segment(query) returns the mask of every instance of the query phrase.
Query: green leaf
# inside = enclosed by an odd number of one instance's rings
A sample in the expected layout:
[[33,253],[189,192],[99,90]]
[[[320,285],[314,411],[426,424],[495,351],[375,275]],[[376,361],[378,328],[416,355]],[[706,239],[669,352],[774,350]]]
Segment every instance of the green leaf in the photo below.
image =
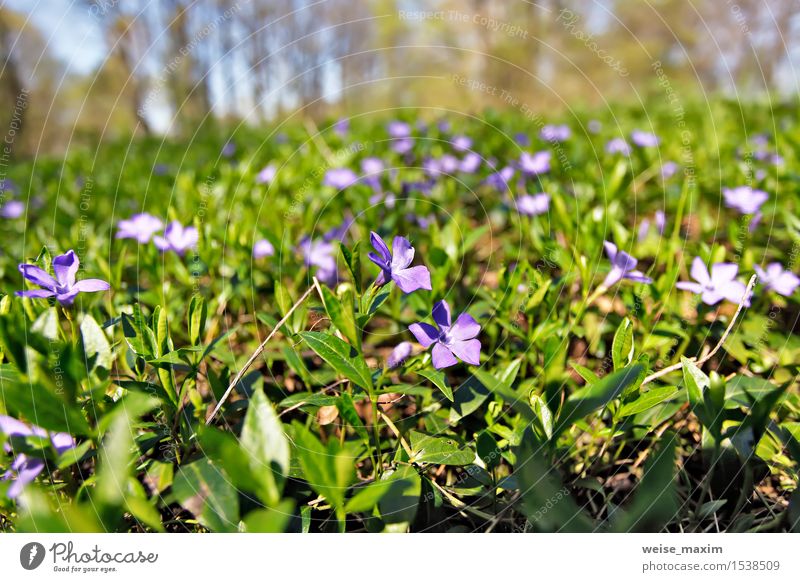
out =
[[620,418],[634,415],[654,407],[659,404],[669,399],[673,396],[678,393],[678,389],[673,386],[652,388],[648,391],[643,393],[634,401],[624,405],[617,414]]
[[440,437],[428,435],[415,431],[411,431],[409,438],[413,455],[410,462],[450,465],[467,465],[475,462],[475,452],[468,446],[455,437],[444,436]]
[[634,351],[633,325],[630,319],[625,317],[617,329],[612,342],[612,359],[615,370],[619,370],[632,362]]
[[422,486],[422,481],[418,473],[411,465],[400,465],[393,471],[388,472],[383,475],[382,480],[389,481],[392,485],[379,501],[379,508],[383,522],[389,524],[405,524],[410,525],[415,519],[419,509]]
[[181,467],[174,479],[172,490],[175,497],[181,505],[195,516],[197,520],[212,531],[223,532],[237,531],[239,519],[239,501],[238,492],[232,484],[229,477],[209,459],[202,459]]
[[529,420],[533,420],[534,416],[529,404],[526,399],[517,394],[512,388],[498,379],[492,374],[482,369],[477,369],[474,373],[475,377],[491,392],[499,396],[517,412],[523,415],[523,417]]
[[323,298],[323,305],[326,312],[335,326],[349,342],[351,346],[353,346],[360,351],[361,347],[361,335],[356,325],[352,294],[345,294],[342,299],[337,298],[327,286],[320,286]]
[[290,448],[284,433],[282,424],[275,413],[271,403],[267,399],[261,388],[256,388],[251,396],[240,437],[240,443],[249,460],[252,473],[257,475],[264,488],[266,498],[272,506],[279,501],[289,467],[290,459]]
[[445,373],[441,371],[424,369],[418,371],[419,374],[434,384],[451,402],[454,401],[453,392],[447,380]]
[[74,435],[88,435],[92,432],[78,405],[67,401],[41,385],[20,381],[12,383],[4,383],[0,396],[7,411],[15,416],[22,416],[30,422],[48,430],[68,433]]
[[489,390],[474,376],[470,376],[467,380],[456,389],[454,393],[454,401],[450,411],[450,416],[449,420],[451,424],[472,413],[480,408],[490,394]]
[[294,453],[298,459],[306,480],[313,490],[327,499],[336,509],[338,514],[343,517],[345,492],[355,479],[355,458],[335,439],[330,440],[327,447],[320,442],[314,435],[299,422],[295,422],[292,426]]
[[204,332],[207,316],[207,305],[204,299],[198,295],[194,295],[191,300],[188,315],[189,337],[192,345],[199,345],[202,336]]
[[619,396],[629,385],[637,380],[642,370],[642,365],[636,364],[611,373],[593,384],[577,391],[568,398],[561,407],[553,434],[553,438],[557,438],[563,431],[567,429],[576,421],[604,407],[610,402]]
[[254,510],[247,514],[243,521],[246,531],[250,533],[283,533],[292,517],[292,513],[294,509],[294,502],[291,500],[284,500],[276,508],[267,508]]
[[366,428],[358,414],[355,407],[354,402],[350,394],[343,392],[336,403],[341,416],[356,432],[361,440],[368,446],[370,439],[369,434]]
[[107,338],[101,327],[91,315],[85,313],[80,325],[80,329],[84,352],[91,370],[99,367],[107,371],[112,370],[113,357],[111,347]]
[[515,449],[516,463],[513,474],[518,485],[522,499],[522,509],[528,519],[528,523],[534,530],[542,532],[591,532],[595,527],[590,517],[578,505],[562,482],[560,476],[544,456],[544,443],[535,438],[531,430],[526,430],[521,439],[520,445]]
[[586,384],[590,385],[595,383],[599,381],[599,377],[591,370],[581,365],[572,363],[571,365],[576,372],[585,380]]
[[352,276],[356,290],[360,293],[363,289],[361,271],[360,241],[355,243],[352,251],[349,250],[346,245],[342,244],[340,246],[341,252],[345,262]]
[[329,334],[321,332],[300,332],[300,335],[317,354],[337,371],[358,386],[368,391],[372,390],[373,386],[370,371],[362,356],[350,345],[338,338]]
[[533,394],[530,399],[531,401],[531,406],[535,415],[536,423],[536,427],[544,438],[548,439],[552,438],[553,428],[553,416],[551,411],[544,398],[540,395]]
[[476,441],[476,447],[478,455],[483,462],[487,470],[491,470],[499,465],[501,458],[501,452],[495,439],[488,431],[484,430],[478,434]]

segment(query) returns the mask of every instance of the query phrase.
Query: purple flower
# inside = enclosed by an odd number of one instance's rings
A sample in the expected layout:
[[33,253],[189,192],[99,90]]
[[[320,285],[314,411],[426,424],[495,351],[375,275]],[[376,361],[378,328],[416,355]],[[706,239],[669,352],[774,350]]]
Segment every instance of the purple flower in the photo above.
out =
[[464,152],[472,147],[472,139],[466,136],[461,135],[459,136],[455,136],[451,141],[454,150],[460,152]]
[[602,129],[602,124],[599,120],[593,119],[588,122],[587,126],[589,133],[595,134],[599,133]]
[[525,194],[519,197],[516,202],[517,211],[521,214],[529,216],[534,216],[546,213],[549,209],[550,196],[545,193],[539,193],[534,195]]
[[540,132],[540,137],[547,142],[560,142],[565,141],[570,138],[571,133],[570,128],[566,125],[545,125]]
[[505,190],[509,188],[509,181],[513,178],[515,171],[511,166],[507,166],[500,170],[490,175],[486,179],[486,183],[498,190]]
[[397,345],[388,356],[386,362],[387,367],[391,369],[396,368],[402,364],[411,356],[413,347],[411,342],[405,341]]
[[[18,437],[35,436],[49,438],[53,447],[59,455],[76,446],[73,439],[68,433],[49,433],[45,430],[35,425],[29,426],[22,422],[9,416],[0,415],[0,431],[8,437]],[[13,499],[19,496],[25,486],[36,478],[45,467],[44,460],[19,453],[15,458],[11,465],[10,469],[3,474],[0,480],[15,480],[7,492],[8,497]],[[4,449],[7,453],[13,451],[9,443],[5,443]]]
[[369,236],[373,247],[378,254],[370,252],[367,257],[375,264],[381,268],[381,272],[376,279],[375,286],[385,285],[390,280],[394,281],[401,290],[407,294],[420,289],[432,290],[429,270],[424,266],[409,267],[414,258],[415,251],[408,240],[401,236],[396,236],[393,241],[393,254],[389,249],[381,237],[373,231]]
[[329,286],[335,285],[338,279],[338,274],[335,257],[335,247],[331,242],[324,240],[313,240],[305,236],[299,243],[298,248],[302,253],[305,265],[309,267],[313,266],[317,268],[315,275],[319,280]]
[[361,165],[362,172],[367,175],[372,175],[381,173],[384,169],[384,162],[380,158],[374,157],[368,157],[362,160]]
[[662,179],[666,180],[672,177],[677,172],[679,167],[678,164],[672,161],[667,161],[662,165],[661,169],[661,173]]
[[779,294],[787,297],[792,295],[800,283],[800,277],[789,271],[784,269],[782,265],[776,261],[767,266],[766,271],[757,265],[754,268],[760,280],[765,286],[767,290],[772,290]]
[[635,270],[638,262],[635,258],[623,251],[619,251],[616,245],[608,241],[604,241],[604,249],[611,263],[611,269],[602,284],[603,287],[608,288],[623,279],[627,279],[643,283],[651,283],[652,280],[639,271]]
[[522,172],[528,175],[535,176],[550,171],[550,166],[551,154],[547,151],[544,151],[531,154],[524,152],[520,155],[519,163],[519,167]]
[[25,211],[25,205],[21,201],[15,200],[9,200],[0,207],[0,217],[8,219],[16,219],[23,215]]
[[413,147],[414,141],[410,138],[398,138],[393,141],[392,146],[393,151],[397,153],[402,155],[407,153],[411,151]]
[[32,290],[16,291],[17,296],[33,298],[45,298],[55,296],[61,305],[71,306],[75,298],[80,292],[96,292],[108,290],[111,286],[107,282],[97,279],[86,279],[76,282],[76,276],[80,263],[78,258],[72,249],[68,252],[53,259],[52,264],[55,278],[39,267],[31,264],[20,264],[18,267],[23,277],[41,288]]
[[236,146],[233,142],[229,141],[223,146],[221,154],[226,157],[231,157],[235,154],[236,150]]
[[[736,303],[741,302],[746,289],[744,284],[736,280],[738,272],[738,265],[730,263],[717,263],[712,265],[710,274],[705,264],[699,257],[694,257],[690,272],[691,276],[696,282],[680,282],[676,283],[677,288],[701,295],[703,302],[709,305],[715,305],[724,299]],[[749,297],[744,305],[749,306]]]
[[388,124],[387,130],[390,136],[394,138],[408,138],[411,134],[410,126],[407,123],[399,121],[394,121]]
[[350,128],[350,120],[347,118],[340,118],[333,126],[334,131],[340,136],[345,136],[348,132]]
[[528,147],[530,144],[530,139],[526,133],[522,132],[519,132],[514,135],[514,141],[519,145],[523,147]]
[[196,247],[199,237],[197,229],[192,226],[184,227],[177,221],[172,221],[166,228],[163,236],[157,235],[152,238],[155,245],[160,251],[165,252],[170,250],[181,256],[189,249]]
[[619,137],[610,140],[606,145],[605,149],[608,154],[616,154],[629,155],[631,151],[630,146],[624,138]]
[[658,209],[655,213],[655,223],[659,234],[663,235],[666,227],[666,217],[664,211]]
[[326,172],[324,179],[324,184],[340,190],[344,189],[354,184],[358,179],[357,175],[350,168],[332,168]]
[[118,230],[115,236],[119,239],[134,238],[141,244],[145,244],[149,242],[155,233],[159,232],[164,226],[162,221],[156,217],[147,213],[134,214],[130,219],[125,219],[118,222]]
[[459,170],[464,173],[473,174],[478,171],[482,163],[482,159],[480,155],[474,152],[469,152],[464,156],[459,165]]
[[646,239],[650,229],[650,220],[645,218],[640,224],[638,231],[637,239],[639,242],[643,242]]
[[265,239],[260,239],[254,243],[252,254],[254,258],[257,259],[272,256],[276,253],[273,245],[269,241]]
[[421,345],[425,348],[432,346],[432,363],[437,370],[457,364],[457,358],[469,364],[479,365],[481,345],[477,337],[480,332],[480,326],[468,313],[462,313],[452,325],[450,308],[446,301],[442,300],[435,304],[432,311],[432,316],[439,329],[429,324],[420,322],[410,325],[409,329]]
[[643,148],[659,146],[659,138],[655,135],[651,133],[639,130],[634,130],[631,134],[631,139],[636,146]]
[[269,184],[273,181],[275,177],[277,172],[277,168],[274,163],[271,163],[266,166],[257,174],[256,179],[257,184]]
[[740,186],[732,189],[726,188],[723,189],[723,195],[726,206],[737,210],[743,214],[755,214],[769,197],[766,192],[752,188],[748,186]]
[[[663,235],[666,225],[665,213],[659,209],[655,214],[654,222],[657,230],[660,235]],[[638,239],[640,243],[646,238],[649,233],[651,223],[649,219],[645,218],[641,222],[638,233]]]

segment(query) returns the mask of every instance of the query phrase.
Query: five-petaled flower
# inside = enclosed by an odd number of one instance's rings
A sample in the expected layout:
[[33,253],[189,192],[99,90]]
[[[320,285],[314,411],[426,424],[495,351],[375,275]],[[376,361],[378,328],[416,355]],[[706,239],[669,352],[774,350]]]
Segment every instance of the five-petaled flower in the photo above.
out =
[[[0,432],[9,437],[22,437],[33,436],[49,438],[52,446],[59,455],[76,446],[73,439],[68,433],[50,433],[37,426],[30,426],[9,416],[0,415]],[[18,497],[26,485],[34,480],[42,471],[46,467],[43,459],[20,453],[14,459],[9,469],[1,476],[0,480],[14,480],[7,492],[7,496],[12,499]],[[8,442],[4,446],[5,452],[13,452],[12,446]]]
[[118,230],[116,234],[116,238],[122,239],[129,238],[135,238],[139,244],[145,244],[149,242],[153,236],[163,228],[163,222],[158,218],[148,213],[140,213],[134,215],[128,219],[124,219],[118,222]]
[[519,197],[516,202],[517,211],[521,214],[531,216],[535,216],[546,213],[549,209],[550,197],[545,193],[539,193],[534,195],[526,194]]
[[726,188],[723,189],[723,195],[726,206],[737,210],[743,214],[748,215],[756,214],[764,203],[768,198],[768,194],[762,190],[754,189],[748,186],[740,186],[732,189]]
[[651,283],[653,280],[635,269],[639,261],[626,252],[618,250],[616,245],[608,241],[604,241],[604,245],[605,251],[611,263],[611,269],[602,284],[603,288],[608,288],[623,279],[628,279],[636,282]]
[[189,249],[196,247],[198,240],[198,232],[196,228],[192,226],[184,227],[177,221],[172,221],[167,227],[162,237],[158,235],[153,237],[153,241],[156,247],[163,252],[171,250],[182,256]]
[[480,332],[480,325],[468,313],[463,313],[452,323],[450,308],[446,301],[442,300],[435,304],[432,311],[433,318],[438,328],[426,323],[420,322],[410,325],[409,329],[421,345],[426,348],[432,346],[432,361],[435,368],[440,369],[457,364],[457,358],[469,364],[479,365],[481,345],[477,337]]
[[97,279],[86,279],[76,282],[76,277],[80,263],[78,258],[72,249],[68,252],[53,259],[52,264],[55,278],[38,266],[31,264],[20,264],[18,267],[23,277],[41,288],[21,291],[17,291],[17,296],[32,298],[42,298],[55,297],[62,306],[70,306],[79,292],[96,292],[108,290],[111,286],[107,282]]
[[375,284],[382,287],[392,279],[405,294],[421,289],[431,290],[430,271],[424,266],[409,267],[414,258],[415,251],[408,240],[401,236],[396,236],[393,241],[393,254],[389,249],[381,237],[376,232],[371,232],[370,240],[377,253],[370,252],[368,256],[371,261],[381,268],[381,272],[376,279]]
[[702,259],[695,257],[692,263],[690,272],[691,276],[696,282],[680,282],[676,283],[677,288],[701,295],[702,301],[709,305],[715,305],[724,299],[736,303],[743,302],[745,306],[749,306],[749,297],[743,298],[747,288],[742,282],[735,280],[738,273],[738,265],[730,263],[717,263],[712,265],[710,273]]
[[757,265],[753,268],[759,276],[760,282],[764,284],[766,289],[774,291],[779,294],[787,297],[792,295],[800,283],[800,278],[789,270],[785,270],[781,264],[777,262],[773,262],[764,269]]

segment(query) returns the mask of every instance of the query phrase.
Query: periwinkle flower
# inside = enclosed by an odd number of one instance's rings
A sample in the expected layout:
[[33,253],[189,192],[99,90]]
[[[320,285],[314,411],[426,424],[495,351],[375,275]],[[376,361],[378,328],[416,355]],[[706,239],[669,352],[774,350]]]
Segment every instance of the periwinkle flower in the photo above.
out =
[[401,365],[411,356],[413,348],[411,342],[405,341],[397,345],[391,352],[387,358],[386,364],[389,369],[394,369]]
[[260,239],[254,243],[252,254],[255,259],[259,259],[275,255],[275,250],[273,245],[268,240],[264,239]]
[[474,152],[468,152],[462,159],[459,164],[459,171],[469,174],[473,174],[479,170],[482,163],[482,159],[480,155]]
[[657,147],[660,142],[659,138],[654,134],[639,130],[635,130],[630,133],[631,141],[636,145],[641,148]]
[[145,244],[149,242],[153,236],[163,228],[163,223],[159,218],[147,213],[134,214],[131,218],[119,221],[117,225],[118,229],[115,237],[119,239],[124,239],[131,238],[136,239],[138,243]]
[[223,156],[230,158],[235,154],[236,150],[236,145],[232,141],[228,141],[223,147],[221,152]]
[[335,247],[330,241],[324,240],[313,240],[308,237],[304,237],[299,243],[298,248],[302,253],[305,265],[309,267],[313,266],[317,268],[315,275],[320,281],[329,286],[335,285],[338,279],[338,274],[335,257]]
[[76,277],[80,264],[78,257],[72,249],[66,253],[55,257],[52,262],[55,278],[38,266],[31,264],[20,264],[18,268],[24,278],[42,288],[15,292],[17,296],[32,298],[42,298],[55,297],[62,306],[71,306],[76,296],[82,292],[96,292],[108,290],[111,286],[107,282],[97,279],[86,279],[76,282]]
[[519,197],[516,201],[516,209],[521,214],[529,216],[534,216],[546,213],[549,209],[550,198],[548,194],[544,193],[538,193],[533,195],[525,194]]
[[544,141],[551,142],[560,142],[568,140],[572,132],[567,125],[545,125],[540,132],[540,136]]
[[619,137],[611,139],[606,145],[605,149],[608,154],[616,154],[629,155],[631,151],[630,145],[628,143],[624,138]]
[[[714,305],[725,299],[734,303],[742,302],[746,289],[744,284],[736,280],[738,272],[738,265],[730,263],[717,263],[712,265],[710,273],[702,259],[695,257],[690,270],[690,275],[697,282],[679,282],[675,284],[677,288],[701,295],[702,301],[709,305]],[[749,296],[743,304],[749,307]]]
[[378,254],[370,252],[367,257],[375,264],[381,268],[381,272],[376,279],[375,286],[382,286],[393,280],[401,290],[407,294],[419,289],[432,290],[429,270],[424,266],[409,267],[414,258],[415,251],[406,238],[401,236],[394,237],[392,252],[380,236],[376,232],[371,232],[370,236],[371,244]]
[[22,216],[25,211],[25,206],[23,202],[16,200],[9,200],[0,207],[0,217],[7,219],[16,219]]
[[588,121],[587,127],[589,132],[593,134],[599,133],[602,129],[602,124],[599,120],[593,119]]
[[754,268],[760,280],[765,286],[766,290],[771,290],[779,294],[787,297],[792,295],[800,284],[800,278],[789,270],[785,270],[781,264],[777,262],[773,262],[767,266],[766,270],[757,265]]
[[477,337],[480,332],[480,326],[468,313],[463,313],[452,323],[450,307],[444,299],[434,305],[432,312],[433,319],[439,328],[423,322],[415,323],[409,326],[409,330],[424,348],[432,347],[432,361],[435,368],[440,369],[457,364],[459,359],[469,364],[479,365],[481,345]]
[[[659,209],[655,214],[654,221],[657,232],[661,235],[663,235],[666,225],[665,213]],[[649,219],[645,218],[641,222],[638,233],[638,240],[641,242],[646,239],[647,235],[649,234],[651,223]]]
[[393,121],[388,124],[387,130],[390,136],[394,138],[405,138],[411,136],[411,131],[410,127],[407,123],[399,121]]
[[404,138],[399,138],[394,140],[392,144],[392,150],[401,155],[409,153],[412,150],[414,143],[411,138],[406,137]]
[[[59,455],[70,449],[74,448],[75,443],[72,437],[66,433],[49,433],[44,429],[34,425],[30,426],[9,416],[0,415],[0,431],[8,437],[20,437],[35,436],[49,438],[53,447]],[[0,480],[14,480],[7,492],[9,498],[14,499],[21,494],[25,486],[33,481],[42,471],[45,467],[44,460],[21,453],[16,455],[9,469],[1,476]],[[11,445],[7,442],[4,446],[5,452],[13,452]]]
[[670,178],[676,174],[679,168],[678,164],[672,161],[667,161],[662,164],[661,171],[661,175],[662,179],[666,180]]
[[161,252],[172,251],[181,256],[188,250],[196,247],[199,239],[199,235],[197,229],[192,226],[184,227],[179,221],[175,220],[168,225],[165,230],[163,236],[157,235],[153,237],[153,243]]
[[735,188],[724,188],[722,192],[726,206],[747,215],[757,213],[762,205],[765,203],[769,196],[766,192],[746,186],[740,186]]
[[341,191],[357,182],[358,178],[354,171],[348,168],[332,168],[326,172],[324,179],[324,185],[333,187]]
[[514,139],[515,143],[516,143],[522,147],[528,147],[530,144],[530,138],[525,132],[519,132],[514,135]]
[[277,172],[277,166],[273,163],[271,163],[266,166],[257,174],[256,179],[257,184],[269,184],[275,179]]
[[340,118],[333,126],[333,130],[341,137],[345,136],[349,132],[350,126],[350,120],[347,118]]
[[472,139],[466,136],[461,135],[454,137],[451,141],[454,150],[460,152],[464,152],[472,147]]
[[383,161],[379,158],[375,157],[368,157],[363,159],[361,163],[361,168],[363,173],[369,175],[379,174],[379,173],[383,172],[385,166]]
[[533,154],[529,154],[528,152],[523,152],[520,156],[519,163],[519,167],[522,172],[530,176],[535,176],[543,173],[547,173],[550,169],[551,154],[547,150]]
[[513,178],[515,171],[513,167],[507,166],[500,170],[490,175],[486,178],[485,182],[489,185],[500,191],[509,189],[509,181]]
[[647,283],[651,283],[653,280],[635,269],[639,261],[626,252],[618,250],[616,245],[608,241],[604,241],[603,245],[606,253],[611,263],[611,268],[601,286],[607,289],[623,279],[628,279],[636,282]]

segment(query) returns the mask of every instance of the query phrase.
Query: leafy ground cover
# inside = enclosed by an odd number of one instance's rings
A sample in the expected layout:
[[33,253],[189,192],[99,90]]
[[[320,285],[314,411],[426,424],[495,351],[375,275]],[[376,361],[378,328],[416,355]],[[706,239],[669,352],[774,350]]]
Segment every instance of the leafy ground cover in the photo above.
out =
[[304,123],[267,131],[242,130],[229,139],[207,132],[187,143],[140,141],[16,165],[3,184],[0,269],[0,529],[11,531],[497,531],[784,531],[799,527],[800,505],[795,496],[800,456],[797,314],[797,169],[800,133],[793,111],[719,103],[686,109],[678,123],[670,109],[596,119],[589,114],[552,126],[518,114],[487,112],[483,117],[417,120],[409,111],[394,119],[357,118],[312,130]]

